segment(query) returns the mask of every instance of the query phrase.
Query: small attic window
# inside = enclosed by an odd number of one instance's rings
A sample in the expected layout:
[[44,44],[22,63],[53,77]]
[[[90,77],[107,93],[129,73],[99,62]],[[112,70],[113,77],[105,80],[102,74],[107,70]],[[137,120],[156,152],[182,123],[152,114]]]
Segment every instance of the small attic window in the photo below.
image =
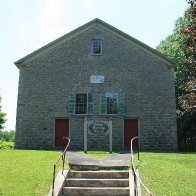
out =
[[101,55],[102,53],[102,40],[98,39],[93,39],[92,42],[92,54],[95,55]]

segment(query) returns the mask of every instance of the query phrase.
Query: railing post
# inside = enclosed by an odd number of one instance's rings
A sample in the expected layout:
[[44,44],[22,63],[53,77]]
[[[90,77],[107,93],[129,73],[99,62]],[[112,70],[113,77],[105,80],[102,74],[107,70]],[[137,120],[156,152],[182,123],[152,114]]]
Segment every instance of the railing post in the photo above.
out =
[[53,179],[52,193],[52,196],[54,196],[54,189],[55,177],[56,169],[56,165],[54,165]]
[[[135,137],[131,139],[131,154],[132,170],[134,178],[134,192],[135,196],[138,196],[138,192],[137,183],[138,185],[137,181],[137,179],[142,186],[143,186],[150,196],[152,196],[152,194],[148,188],[146,187],[137,174],[136,171],[134,164],[134,160],[133,149],[133,140],[137,139],[135,138],[139,139],[138,138],[139,137]],[[138,141],[138,161],[139,159],[139,140]]]
[[62,154],[64,150],[64,137],[62,137]]
[[84,153],[87,153],[87,128],[88,130],[87,125],[87,117],[84,117]]
[[65,161],[65,153],[61,156],[63,156],[63,164],[62,169],[62,173],[63,175]]
[[139,138],[137,136],[138,146],[138,161],[139,159],[139,150],[140,152],[139,145]]
[[68,142],[66,146],[58,160],[56,161],[54,165],[53,178],[52,192],[52,196],[54,196],[54,190],[55,178],[56,170],[56,166],[61,159],[62,159],[63,162],[62,167],[62,174],[63,176],[64,167],[65,159],[65,155],[70,142],[70,139],[66,137],[63,137],[63,140],[66,139],[68,140]]

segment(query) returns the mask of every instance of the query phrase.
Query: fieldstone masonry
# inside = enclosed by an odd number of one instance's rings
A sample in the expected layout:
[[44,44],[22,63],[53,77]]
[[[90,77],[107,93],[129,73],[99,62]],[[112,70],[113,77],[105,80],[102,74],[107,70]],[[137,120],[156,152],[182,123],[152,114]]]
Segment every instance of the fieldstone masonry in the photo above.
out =
[[[147,46],[100,20],[96,19],[92,21],[33,53],[15,63],[20,71],[16,125],[16,148],[54,148],[55,118],[69,118],[69,130],[71,142],[70,149],[83,149],[84,145],[84,115],[68,115],[68,93],[73,92],[91,92],[94,96],[94,110],[93,115],[87,116],[87,121],[93,120],[98,121],[102,120],[107,121],[112,120],[113,144],[113,148],[119,149],[123,149],[124,127],[123,123],[125,118],[134,118],[138,119],[140,144],[141,149],[156,149],[177,150],[177,144],[176,119],[175,108],[175,92],[172,62]],[[125,93],[125,97],[126,111],[125,115],[100,115],[100,92],[110,92]],[[109,149],[109,136],[100,136],[88,138],[88,148],[100,148]],[[102,39],[102,55],[91,55],[91,43],[92,39]],[[98,84],[94,84],[90,83],[90,75],[100,75],[104,76],[104,83]]]

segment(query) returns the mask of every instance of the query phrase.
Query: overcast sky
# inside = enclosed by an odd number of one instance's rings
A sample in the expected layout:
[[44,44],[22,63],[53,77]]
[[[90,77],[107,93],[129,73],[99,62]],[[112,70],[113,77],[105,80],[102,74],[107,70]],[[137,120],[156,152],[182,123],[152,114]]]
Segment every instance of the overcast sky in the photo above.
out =
[[7,113],[6,117],[7,121],[5,125],[7,130],[15,129],[15,125],[19,71],[16,67],[13,62],[23,57],[44,45],[86,23],[96,18],[98,18],[121,30],[135,38],[154,48],[158,45],[161,40],[171,33],[174,27],[174,23],[177,18],[181,16],[187,7],[187,2],[184,0],[98,0],[100,1],[94,0],[0,0],[0,90],[0,94],[2,98],[2,110]]

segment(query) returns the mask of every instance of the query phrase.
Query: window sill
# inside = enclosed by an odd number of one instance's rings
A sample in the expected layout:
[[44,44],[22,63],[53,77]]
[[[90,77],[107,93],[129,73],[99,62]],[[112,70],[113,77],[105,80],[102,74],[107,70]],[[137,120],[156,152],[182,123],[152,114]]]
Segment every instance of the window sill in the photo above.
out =
[[91,53],[91,56],[102,56],[102,52],[101,54],[97,54]]

